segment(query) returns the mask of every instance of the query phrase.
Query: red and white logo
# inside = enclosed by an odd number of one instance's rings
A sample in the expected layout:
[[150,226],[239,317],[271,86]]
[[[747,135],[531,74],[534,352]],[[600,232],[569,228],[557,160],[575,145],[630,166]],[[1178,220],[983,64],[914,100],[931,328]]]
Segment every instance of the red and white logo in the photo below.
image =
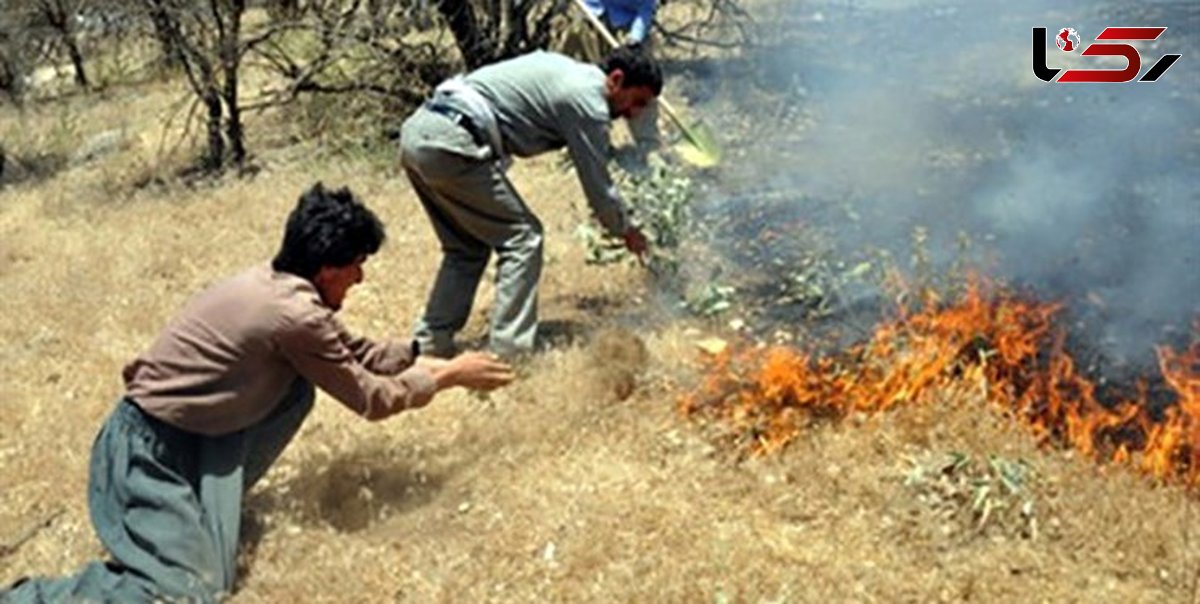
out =
[[1080,43],[1080,37],[1074,28],[1063,28],[1058,33],[1055,40],[1059,49],[1065,52],[1073,52]]
[[[1061,69],[1048,67],[1046,59],[1046,27],[1034,27],[1032,45],[1034,74],[1045,82],[1068,83],[1120,83],[1133,81],[1141,71],[1142,58],[1137,48],[1130,44],[1117,42],[1154,42],[1166,31],[1167,27],[1105,27],[1096,38],[1096,42],[1086,46],[1079,55],[1086,57],[1114,57],[1125,60],[1125,67],[1120,69]],[[1164,54],[1136,81],[1143,82],[1155,82],[1180,58],[1181,54]],[[1080,37],[1076,30],[1068,27],[1060,29],[1055,38],[1055,44],[1062,52],[1072,52],[1081,45]]]

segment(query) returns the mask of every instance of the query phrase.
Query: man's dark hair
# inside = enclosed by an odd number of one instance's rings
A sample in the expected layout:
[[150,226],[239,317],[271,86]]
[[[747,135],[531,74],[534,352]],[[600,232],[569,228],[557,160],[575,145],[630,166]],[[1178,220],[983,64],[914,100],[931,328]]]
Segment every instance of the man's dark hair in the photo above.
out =
[[347,187],[329,191],[319,182],[302,194],[288,218],[281,248],[271,263],[276,271],[291,273],[310,280],[324,267],[341,267],[351,265],[359,256],[375,254],[383,243],[386,237],[383,225],[372,211],[362,204]]
[[613,50],[598,64],[605,74],[610,74],[619,68],[624,75],[621,88],[640,87],[649,87],[656,96],[661,94],[663,83],[663,78],[661,70],[657,62],[639,45],[624,45]]

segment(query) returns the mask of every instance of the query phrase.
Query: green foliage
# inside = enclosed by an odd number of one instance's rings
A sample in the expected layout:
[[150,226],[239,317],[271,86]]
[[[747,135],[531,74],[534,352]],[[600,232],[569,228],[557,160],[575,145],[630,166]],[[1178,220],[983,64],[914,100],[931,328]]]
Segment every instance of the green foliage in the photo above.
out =
[[693,196],[692,180],[684,174],[680,167],[661,161],[653,161],[653,155],[651,165],[646,172],[632,175],[624,184],[625,195],[634,209],[635,219],[643,229],[652,246],[650,261],[652,269],[659,273],[675,274],[679,267],[679,248],[687,232],[691,230],[689,206]]
[[922,305],[926,303],[958,298],[975,279],[979,272],[979,259],[973,255],[974,247],[970,235],[965,232],[959,232],[955,242],[955,253],[949,264],[935,263],[931,255],[928,228],[918,224],[911,233],[911,255],[907,269],[887,250],[875,249],[875,263],[879,268],[879,286],[896,302],[902,305]]
[[620,240],[609,236],[600,228],[591,222],[580,224],[575,230],[575,236],[584,242],[586,249],[586,263],[596,265],[605,265],[629,260],[630,256]]
[[[691,229],[689,208],[693,195],[693,181],[679,167],[652,155],[646,169],[636,173],[629,173],[620,184],[621,194],[632,211],[633,220],[641,228],[651,244],[649,267],[654,274],[664,277],[676,274],[680,265],[679,248],[687,232]],[[594,226],[587,224],[579,227],[575,233],[588,245],[588,263],[603,264],[632,260],[620,242],[606,237]]]
[[844,293],[849,287],[869,281],[875,277],[875,265],[868,260],[850,264],[831,253],[814,250],[811,254],[805,256],[785,274],[781,286],[781,291],[775,303],[798,306],[804,309],[804,316],[811,318],[825,317],[833,313],[846,297]]
[[[620,184],[622,196],[633,210],[633,219],[651,243],[647,267],[662,289],[675,292],[681,297],[680,306],[692,314],[703,317],[716,317],[734,308],[738,289],[710,278],[700,282],[687,282],[681,275],[683,248],[684,241],[697,239],[697,231],[703,228],[692,219],[690,208],[694,194],[694,183],[681,166],[669,163],[653,153],[644,168],[627,174]],[[620,240],[608,237],[596,227],[589,223],[577,227],[576,234],[587,246],[587,262],[593,264],[608,264],[616,262],[633,262],[632,258]]]
[[735,287],[713,282],[709,282],[704,284],[695,286],[689,290],[685,296],[683,304],[685,309],[694,314],[704,317],[713,317],[721,314],[733,308],[737,291]]

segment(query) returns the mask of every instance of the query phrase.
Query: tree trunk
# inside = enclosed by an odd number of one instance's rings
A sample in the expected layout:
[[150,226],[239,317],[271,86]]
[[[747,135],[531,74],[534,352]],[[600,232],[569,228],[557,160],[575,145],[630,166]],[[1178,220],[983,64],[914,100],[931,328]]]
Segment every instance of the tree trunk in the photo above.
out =
[[80,87],[88,88],[90,84],[85,71],[83,58],[74,29],[75,5],[66,3],[65,0],[40,0],[38,7],[46,21],[57,33],[59,38],[67,50],[75,72],[75,81]]
[[78,45],[77,38],[71,30],[63,31],[62,38],[66,47],[75,72],[75,81],[80,87],[85,89],[90,88],[90,82],[86,74],[83,56]]
[[172,33],[167,11],[156,3],[150,3],[150,11],[151,21],[154,28],[154,37],[158,41],[161,51],[160,64],[164,69],[169,70],[182,66],[183,61],[181,50],[177,47]]
[[222,166],[225,154],[225,141],[222,129],[222,105],[220,97],[215,87],[201,99],[207,109],[206,123],[207,130],[208,149],[202,165],[207,172],[219,172]]
[[240,36],[240,20],[245,8],[245,0],[231,0],[228,4],[229,13],[228,21],[219,41],[220,47],[220,61],[223,80],[223,95],[228,117],[226,125],[226,137],[229,144],[232,158],[238,169],[242,167],[246,156],[243,131],[240,119],[240,107],[238,98],[239,82],[240,52],[239,46]]
[[[206,116],[208,151],[203,163],[205,170],[213,172],[221,171],[225,157],[225,140],[223,130],[223,119],[222,90],[218,83],[214,66],[202,52],[193,50],[184,54],[184,66],[188,73],[197,75],[188,79],[207,110]],[[176,41],[179,45],[188,43],[179,36]]]
[[488,63],[493,58],[494,52],[492,41],[484,37],[476,17],[475,12],[469,0],[436,0],[439,13],[445,18],[468,69],[473,69]]
[[0,49],[0,90],[3,90],[14,105],[22,106],[25,89],[25,79],[28,74],[28,67],[20,55],[18,50]]

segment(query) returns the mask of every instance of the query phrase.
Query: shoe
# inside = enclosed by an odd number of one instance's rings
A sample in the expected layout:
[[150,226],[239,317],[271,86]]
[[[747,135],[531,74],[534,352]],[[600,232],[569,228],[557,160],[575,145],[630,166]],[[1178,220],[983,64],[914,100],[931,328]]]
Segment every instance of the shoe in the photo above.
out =
[[414,346],[418,356],[423,355],[447,359],[453,358],[460,352],[459,348],[454,342],[452,337],[448,338],[440,338],[436,336],[432,338],[425,338],[419,337],[414,339]]

